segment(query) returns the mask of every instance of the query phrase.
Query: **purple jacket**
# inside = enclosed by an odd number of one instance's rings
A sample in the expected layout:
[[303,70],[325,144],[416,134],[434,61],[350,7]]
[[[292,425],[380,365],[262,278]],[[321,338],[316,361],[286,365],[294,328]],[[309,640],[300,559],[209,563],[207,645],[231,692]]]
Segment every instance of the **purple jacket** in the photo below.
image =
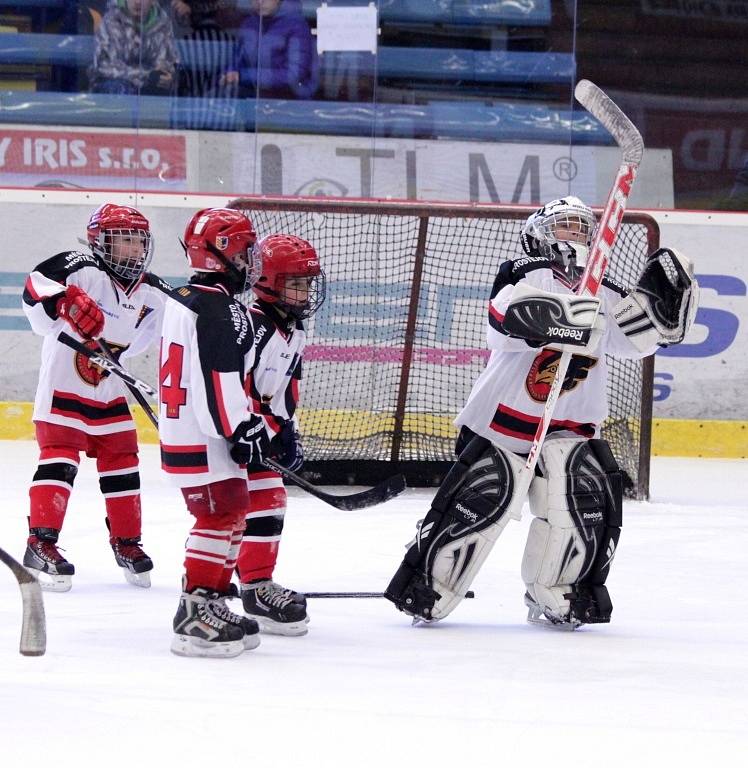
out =
[[300,0],[283,0],[275,14],[263,18],[254,13],[244,19],[238,33],[236,51],[236,70],[240,73],[240,94],[249,97],[253,97],[259,84],[260,98],[312,98],[319,84],[318,61],[315,43],[308,25],[301,12]]

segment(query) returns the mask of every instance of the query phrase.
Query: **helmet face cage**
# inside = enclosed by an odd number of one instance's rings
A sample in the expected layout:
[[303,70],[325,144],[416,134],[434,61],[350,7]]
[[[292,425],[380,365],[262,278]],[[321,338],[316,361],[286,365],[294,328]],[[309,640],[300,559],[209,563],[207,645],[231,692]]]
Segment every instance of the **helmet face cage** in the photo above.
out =
[[284,311],[300,320],[311,317],[322,305],[326,297],[326,277],[319,265],[316,253],[310,243],[297,237],[285,235],[271,235],[255,243],[252,255],[252,264],[248,284],[257,297],[275,305]]
[[326,276],[321,269],[317,275],[302,275],[286,274],[278,275],[276,279],[276,289],[279,295],[277,303],[281,308],[299,319],[306,319],[314,315],[324,302],[326,295]]
[[530,216],[525,225],[522,238],[529,240],[530,247],[535,248],[540,254],[561,264],[564,268],[568,268],[573,261],[575,266],[584,266],[596,226],[596,219],[591,209],[574,196],[551,202]]
[[140,277],[149,267],[153,254],[153,243],[151,233],[144,229],[102,229],[97,238],[91,242],[91,248],[94,254],[100,257],[110,271],[124,280],[131,281]]

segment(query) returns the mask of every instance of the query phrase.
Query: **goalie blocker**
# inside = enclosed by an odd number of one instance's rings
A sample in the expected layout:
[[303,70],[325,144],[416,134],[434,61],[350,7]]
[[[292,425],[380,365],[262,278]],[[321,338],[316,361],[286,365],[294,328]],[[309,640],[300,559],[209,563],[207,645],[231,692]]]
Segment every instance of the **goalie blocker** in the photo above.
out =
[[[622,515],[622,484],[619,470],[606,441],[597,439],[555,438],[545,444],[530,491],[530,503],[533,519],[521,565],[530,620],[574,627],[584,623],[609,622],[612,606],[605,583],[619,538]],[[400,610],[426,622],[443,619],[459,604],[509,519],[508,510],[524,460],[477,435],[469,442],[443,482],[402,563],[384,594]]]

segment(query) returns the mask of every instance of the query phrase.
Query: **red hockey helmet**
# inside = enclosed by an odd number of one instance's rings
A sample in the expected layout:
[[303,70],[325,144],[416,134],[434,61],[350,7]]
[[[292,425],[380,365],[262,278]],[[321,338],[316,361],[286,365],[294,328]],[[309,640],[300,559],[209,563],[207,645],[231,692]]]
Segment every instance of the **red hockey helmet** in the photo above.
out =
[[95,210],[89,220],[87,227],[87,239],[92,252],[101,259],[109,270],[116,276],[131,281],[136,279],[148,269],[153,252],[149,221],[137,209],[128,206],[106,203]]
[[321,268],[317,254],[313,246],[307,241],[293,235],[272,234],[255,243],[252,255],[252,271],[250,277],[250,286],[258,298],[276,305],[300,319],[309,317],[317,311],[324,301],[326,292],[325,275]]
[[243,290],[251,261],[251,250],[256,240],[256,235],[250,220],[239,211],[225,208],[210,208],[201,210],[194,214],[187,225],[184,235],[184,244],[190,267],[194,270],[204,272],[225,272],[232,276],[237,284],[237,292]]

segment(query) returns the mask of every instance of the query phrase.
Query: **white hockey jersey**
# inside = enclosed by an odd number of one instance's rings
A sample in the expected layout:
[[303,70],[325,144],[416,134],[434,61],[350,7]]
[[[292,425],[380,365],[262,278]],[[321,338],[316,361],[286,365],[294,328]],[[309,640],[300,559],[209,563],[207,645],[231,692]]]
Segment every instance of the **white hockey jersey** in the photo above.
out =
[[[521,281],[543,290],[571,294],[573,290],[551,266],[549,259],[538,257],[523,257],[503,264],[496,278],[488,308],[487,341],[491,354],[486,367],[476,381],[465,405],[455,421],[458,426],[467,426],[476,433],[515,453],[528,454],[542,415],[550,388],[562,351],[551,345],[536,347],[521,339],[509,337],[503,327],[504,315],[515,284]],[[573,354],[547,435],[596,437],[608,411],[606,388],[608,369],[605,354],[621,358],[640,358],[656,352],[657,346],[642,353],[628,340],[612,317],[612,310],[626,292],[624,287],[606,277],[597,295],[602,301],[600,312],[606,316],[606,328],[594,355]]]
[[84,356],[59,342],[56,337],[62,331],[79,338],[65,320],[57,317],[56,306],[68,285],[76,285],[86,292],[99,306],[105,319],[102,335],[120,359],[141,354],[158,338],[165,300],[170,286],[151,273],[146,273],[130,286],[123,285],[110,274],[98,258],[88,253],[72,251],[58,254],[36,267],[27,278],[22,300],[23,308],[34,332],[44,337],[41,366],[32,419],[72,427],[94,436],[135,429],[125,395],[126,389],[121,380],[102,371]]
[[279,430],[284,420],[292,417],[297,401],[301,354],[305,341],[303,326],[283,318],[269,305],[257,303],[250,310],[234,299],[214,276],[201,276],[188,285],[174,290],[168,300],[162,330],[159,425],[162,467],[178,487],[193,487],[232,478],[246,478],[246,469],[231,459],[229,439],[251,412],[267,416],[269,438]]

